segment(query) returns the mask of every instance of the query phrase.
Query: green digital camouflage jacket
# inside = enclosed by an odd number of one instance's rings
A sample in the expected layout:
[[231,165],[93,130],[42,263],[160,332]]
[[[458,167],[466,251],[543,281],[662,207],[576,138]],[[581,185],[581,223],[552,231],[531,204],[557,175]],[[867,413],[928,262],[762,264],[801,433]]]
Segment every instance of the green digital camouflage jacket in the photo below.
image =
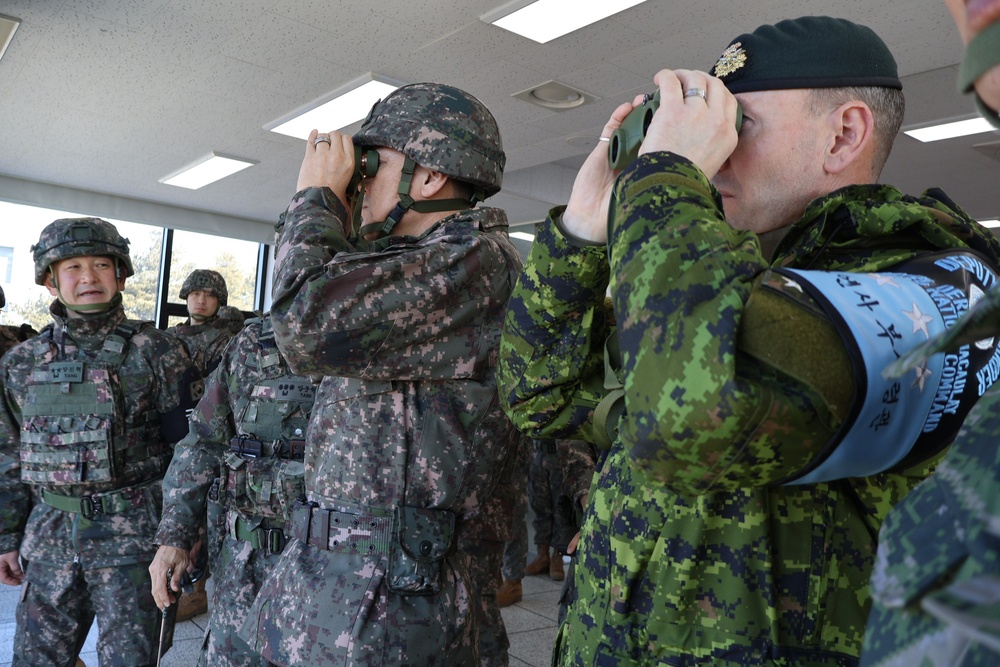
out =
[[214,370],[221,360],[228,344],[238,330],[229,319],[222,318],[217,315],[200,324],[193,324],[190,319],[179,325],[169,327],[167,331],[183,341],[186,346],[193,361],[203,377],[207,377]]
[[[866,591],[879,526],[888,509],[928,473],[930,465],[902,473],[802,486],[770,486],[800,469],[834,432],[808,394],[753,371],[737,351],[740,320],[755,277],[768,267],[755,234],[732,229],[725,221],[718,192],[691,162],[667,152],[641,156],[618,177],[610,214],[608,248],[573,246],[550,217],[538,235],[506,315],[499,376],[501,399],[518,427],[539,437],[579,437],[594,443],[593,412],[604,393],[604,344],[609,332],[603,303],[609,284],[619,329],[626,409],[617,438],[591,491],[576,573],[579,596],[559,634],[556,657],[561,664],[742,664],[811,665],[853,664],[859,653],[870,600]],[[812,202],[778,247],[771,265],[825,270],[880,271],[928,250],[971,246],[995,262],[1000,254],[996,240],[936,190],[917,200],[887,186],[850,186]]]
[[[522,263],[507,235],[506,215],[499,209],[482,207],[449,215],[418,237],[389,237],[376,246],[355,247],[344,234],[349,213],[328,188],[308,188],[296,194],[289,207],[278,245],[272,317],[277,341],[293,372],[323,376],[309,425],[305,462],[306,496],[319,507],[367,517],[389,516],[405,507],[436,516],[452,513],[460,541],[464,526],[492,494],[505,461],[517,440],[496,395],[495,370],[504,310]],[[259,595],[243,637],[271,661],[283,664],[467,664],[476,660],[470,621],[468,555],[453,547],[433,569],[440,593],[421,595],[392,594],[388,588],[389,559],[386,553],[329,551],[293,539]],[[398,554],[401,546],[394,541],[390,548]]]
[[[41,336],[16,345],[0,361],[0,378],[3,384],[3,406],[0,410],[0,534],[0,553],[19,549],[26,559],[64,566],[77,559],[85,569],[149,562],[156,550],[153,540],[161,504],[160,480],[169,465],[172,444],[181,438],[186,428],[185,409],[191,407],[192,384],[199,381],[183,343],[146,322],[128,341],[128,350],[118,372],[125,415],[159,415],[160,422],[149,432],[162,441],[164,454],[146,458],[128,458],[113,480],[81,489],[71,484],[52,487],[23,484],[20,477],[22,411],[27,397],[26,383],[41,355]],[[106,339],[122,323],[141,324],[126,318],[119,301],[111,310],[78,318],[67,317],[65,308],[56,301],[52,307],[52,342],[45,346],[59,351],[59,359],[94,359]],[[78,513],[62,511],[39,501],[41,487],[65,496],[97,495],[122,488],[136,489],[130,496],[131,510],[119,507],[116,511],[87,517]]]

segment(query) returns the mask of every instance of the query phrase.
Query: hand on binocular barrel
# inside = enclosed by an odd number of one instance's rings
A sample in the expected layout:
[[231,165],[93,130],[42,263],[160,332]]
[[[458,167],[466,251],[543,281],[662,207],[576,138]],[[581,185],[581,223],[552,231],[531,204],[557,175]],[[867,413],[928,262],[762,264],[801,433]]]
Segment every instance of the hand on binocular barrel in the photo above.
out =
[[[578,238],[595,243],[604,243],[607,239],[607,213],[616,174],[610,167],[608,159],[608,142],[601,140],[597,145],[577,174],[567,206],[562,218],[562,223],[565,230]],[[635,105],[626,103],[619,106],[614,112],[601,133],[601,139],[608,139],[619,126]],[[642,95],[635,99],[635,104],[641,103]]]
[[638,152],[642,154],[657,151],[669,151],[688,158],[711,179],[736,147],[738,138],[735,121],[737,110],[736,99],[719,79],[704,72],[688,70],[665,70],[658,72],[654,79],[660,90],[660,105],[650,123]]
[[329,187],[345,203],[346,190],[354,170],[354,154],[351,136],[334,131],[322,134],[330,140],[323,138],[317,141],[320,134],[317,130],[312,130],[306,142],[305,154],[300,168],[297,185],[297,191],[310,187]]

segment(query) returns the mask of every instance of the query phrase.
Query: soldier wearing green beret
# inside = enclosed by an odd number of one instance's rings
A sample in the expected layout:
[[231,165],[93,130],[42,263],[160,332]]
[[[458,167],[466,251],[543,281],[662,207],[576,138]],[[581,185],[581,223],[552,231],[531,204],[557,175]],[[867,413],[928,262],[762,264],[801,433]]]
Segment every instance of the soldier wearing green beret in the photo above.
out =
[[[884,386],[878,370],[902,350],[943,327],[947,318],[996,281],[998,241],[937,189],[912,197],[877,182],[903,118],[904,101],[894,59],[885,43],[869,29],[839,18],[805,17],[764,26],[733,39],[710,72],[664,69],[654,77],[661,97],[636,160],[615,174],[602,143],[581,168],[566,208],[555,208],[539,232],[508,308],[501,348],[500,396],[515,423],[534,437],[577,437],[593,442],[612,440],[590,493],[574,575],[579,594],[557,636],[557,664],[857,665],[870,599],[866,591],[879,526],[889,508],[926,476],[961,422],[939,413],[977,399],[971,367],[992,362],[995,343],[944,366]],[[611,289],[621,364],[605,363],[610,327],[602,303]],[[943,266],[972,268],[954,285],[937,284],[934,271]],[[610,386],[623,396],[621,417],[602,423]],[[602,133],[608,139],[641,100],[617,108]],[[907,294],[905,303],[886,306],[898,289]],[[952,296],[928,303],[929,293]],[[761,240],[777,244],[766,255]],[[868,353],[883,361],[868,367]]]
[[[445,84],[420,83],[401,87],[376,104],[356,135],[311,133],[278,243],[272,319],[278,345],[294,373],[323,376],[310,419],[305,454],[305,502],[294,508],[286,529],[292,537],[251,609],[241,636],[268,660],[281,665],[470,665],[507,663],[505,635],[495,597],[509,515],[493,498],[519,438],[496,399],[495,366],[504,309],[522,262],[508,237],[506,213],[474,204],[500,191],[505,160],[498,125],[487,107],[467,92]],[[478,549],[491,563],[478,577],[471,561]],[[495,655],[481,655],[483,641],[498,647]],[[502,523],[480,520],[488,507]]]

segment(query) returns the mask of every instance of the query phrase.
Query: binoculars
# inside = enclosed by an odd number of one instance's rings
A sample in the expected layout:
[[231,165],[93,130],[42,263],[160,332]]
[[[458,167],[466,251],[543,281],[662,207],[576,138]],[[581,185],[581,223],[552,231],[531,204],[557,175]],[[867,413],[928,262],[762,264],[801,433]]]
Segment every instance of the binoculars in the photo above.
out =
[[366,146],[354,145],[354,172],[348,186],[347,193],[351,195],[356,192],[361,184],[362,179],[374,177],[377,172],[379,165],[379,158],[378,153],[375,149]]
[[[660,93],[658,89],[655,93],[645,95],[641,104],[633,109],[624,120],[619,128],[615,130],[610,138],[609,147],[609,158],[610,166],[615,170],[621,170],[637,156],[640,145],[644,139],[653,117],[660,104]],[[736,123],[736,130],[740,130],[742,123],[742,107],[738,105]]]

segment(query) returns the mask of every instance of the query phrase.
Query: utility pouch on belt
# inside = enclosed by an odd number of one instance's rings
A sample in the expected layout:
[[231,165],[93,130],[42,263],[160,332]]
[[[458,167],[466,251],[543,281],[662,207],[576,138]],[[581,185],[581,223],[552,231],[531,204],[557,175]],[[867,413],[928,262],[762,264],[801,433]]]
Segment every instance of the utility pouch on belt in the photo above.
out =
[[304,464],[300,461],[271,457],[246,459],[231,451],[224,459],[221,486],[226,506],[246,514],[285,519],[291,512],[293,503],[305,493],[304,478]]
[[390,592],[407,595],[431,595],[441,591],[441,562],[452,546],[455,530],[455,514],[447,510],[438,510],[403,506],[396,508],[394,517],[395,539],[391,545],[387,578]]

